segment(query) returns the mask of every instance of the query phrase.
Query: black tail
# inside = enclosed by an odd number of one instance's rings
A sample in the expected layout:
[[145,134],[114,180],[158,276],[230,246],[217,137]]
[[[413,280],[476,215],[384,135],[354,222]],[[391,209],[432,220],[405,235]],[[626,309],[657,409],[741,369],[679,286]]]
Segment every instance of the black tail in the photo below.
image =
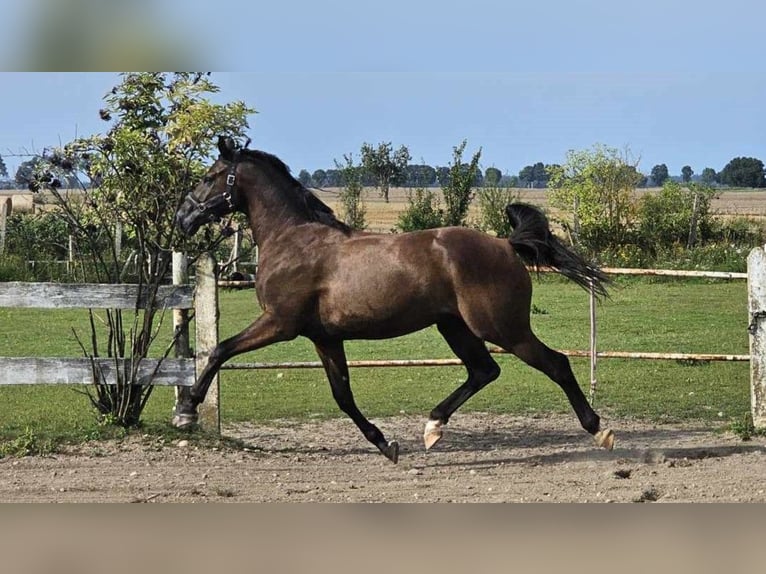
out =
[[609,281],[608,277],[600,270],[586,261],[578,254],[566,246],[551,232],[548,220],[541,210],[528,204],[514,203],[506,206],[506,212],[513,230],[508,239],[518,254],[525,263],[536,267],[547,266],[567,277],[585,289],[590,291],[591,283],[597,296],[608,297],[606,285]]

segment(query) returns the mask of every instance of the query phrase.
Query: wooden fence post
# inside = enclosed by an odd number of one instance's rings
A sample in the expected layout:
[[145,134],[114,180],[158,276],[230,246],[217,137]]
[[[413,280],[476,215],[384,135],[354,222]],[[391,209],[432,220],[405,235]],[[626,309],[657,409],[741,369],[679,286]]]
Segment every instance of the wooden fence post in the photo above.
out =
[[[173,309],[174,344],[175,358],[186,358],[191,357],[189,330],[189,315],[187,309]],[[188,273],[188,261],[185,253],[177,252],[174,251],[172,255],[172,277],[174,286],[187,285],[189,280]],[[179,387],[176,387],[176,400],[178,396]]]
[[[217,265],[211,254],[204,254],[199,259],[196,266],[195,312],[196,338],[196,371],[198,376],[207,364],[210,354],[218,343],[218,322],[219,312],[217,286]],[[220,432],[219,387],[219,377],[217,373],[209,388],[205,400],[199,407],[199,421],[203,427]]]
[[750,346],[751,384],[751,409],[754,426],[759,429],[766,428],[766,252],[763,247],[752,249],[748,257],[748,297]]
[[240,255],[241,248],[242,230],[238,227],[234,235],[234,243],[232,255],[232,271],[237,273],[238,269],[238,263]]
[[12,208],[12,201],[10,197],[1,201],[0,202],[0,256],[4,253],[6,234],[7,216],[10,215]]

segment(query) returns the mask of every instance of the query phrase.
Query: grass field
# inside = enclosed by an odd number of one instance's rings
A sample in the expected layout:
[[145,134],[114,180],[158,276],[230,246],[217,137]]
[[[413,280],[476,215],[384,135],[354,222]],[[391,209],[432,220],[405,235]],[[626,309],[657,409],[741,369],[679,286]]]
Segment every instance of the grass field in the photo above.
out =
[[[688,281],[626,278],[617,281],[608,300],[598,307],[598,347],[602,350],[732,353],[748,353],[746,290],[745,282]],[[749,367],[747,363],[682,364],[674,361],[603,360],[599,361],[596,409],[608,419],[636,417],[657,421],[700,420],[737,423],[749,413]],[[222,377],[222,415],[224,423],[249,420],[343,416],[335,405],[322,370],[223,371]],[[0,441],[31,435],[51,442],[77,440],[102,434],[86,397],[70,387],[32,385],[0,388]],[[462,367],[352,369],[352,385],[360,408],[371,418],[406,412],[426,416],[430,409],[465,379]],[[0,354],[8,356],[76,356],[80,353],[71,328],[87,334],[87,315],[85,311],[0,309]],[[509,355],[496,357],[504,371],[500,378],[460,408],[463,413],[473,410],[527,414],[570,411],[562,391],[546,378]],[[556,277],[544,276],[535,280],[533,325],[540,338],[553,348],[588,349],[588,297],[581,289]],[[450,350],[433,328],[388,341],[347,343],[348,359],[450,358]],[[258,313],[252,291],[222,291],[221,296],[221,338],[226,337],[245,327]],[[237,357],[235,361],[292,361],[317,360],[310,342],[300,339]],[[156,388],[143,417],[148,429],[166,429],[173,404],[173,389]],[[588,386],[588,359],[572,359],[573,368],[584,389]]]

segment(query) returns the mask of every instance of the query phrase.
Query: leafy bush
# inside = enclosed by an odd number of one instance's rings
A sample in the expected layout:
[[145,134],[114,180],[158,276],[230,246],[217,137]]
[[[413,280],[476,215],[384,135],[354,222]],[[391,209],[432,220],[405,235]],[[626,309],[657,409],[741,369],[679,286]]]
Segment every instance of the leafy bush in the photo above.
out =
[[417,188],[412,192],[408,192],[407,199],[407,208],[400,215],[396,227],[404,232],[441,227],[444,223],[444,214],[439,204],[439,200],[432,190],[423,188]]
[[65,221],[55,213],[50,211],[33,214],[27,213],[15,213],[8,217],[7,221],[6,242],[5,248],[8,255],[16,255],[25,260],[61,260],[66,259],[68,252],[68,242],[69,232]]
[[33,280],[32,274],[29,271],[25,260],[17,256],[7,256],[0,257],[0,282],[19,281],[28,281]]
[[[340,200],[343,207],[343,211],[342,215],[343,221],[353,229],[362,230],[366,228],[366,209],[362,200],[362,194],[363,188],[362,179],[364,168],[360,165],[355,165],[352,155],[344,155],[344,165],[336,161],[335,164],[339,171],[343,188],[340,193]],[[386,195],[388,192],[386,187]]]
[[508,204],[518,201],[519,194],[518,191],[508,188],[496,186],[488,186],[480,189],[477,194],[480,217],[479,227],[484,231],[490,231],[495,233],[499,237],[508,237],[511,231],[510,222],[506,214],[505,209]]
[[702,242],[711,237],[712,219],[710,203],[715,193],[711,187],[692,184],[683,185],[673,181],[667,181],[659,193],[644,196],[640,202],[638,213],[638,230],[639,240],[644,248],[655,251],[659,248],[666,248],[676,244],[682,244],[691,247],[698,241]]
[[742,246],[749,246],[753,247],[763,245],[766,240],[766,231],[762,223],[743,217],[738,217],[727,219],[716,219],[712,221],[709,230],[710,236],[713,241]]
[[570,232],[574,242],[592,257],[597,256],[607,248],[629,243],[635,215],[634,190],[643,177],[637,170],[637,161],[633,160],[628,150],[623,151],[597,144],[590,150],[578,151],[570,150],[564,165],[549,166],[549,199],[551,206],[561,209],[565,216],[562,225]]
[[481,173],[478,166],[481,155],[481,149],[475,152],[469,164],[462,163],[462,155],[468,143],[465,139],[460,145],[453,148],[453,158],[445,181],[441,183],[445,206],[445,210],[442,217],[443,225],[452,226],[465,225],[465,221],[473,194],[473,188],[477,174]]

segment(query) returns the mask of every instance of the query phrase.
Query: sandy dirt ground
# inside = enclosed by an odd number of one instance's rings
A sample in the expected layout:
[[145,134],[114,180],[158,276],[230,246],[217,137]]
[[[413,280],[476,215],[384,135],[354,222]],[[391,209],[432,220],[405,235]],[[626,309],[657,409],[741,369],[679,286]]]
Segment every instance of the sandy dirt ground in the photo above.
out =
[[446,429],[445,438],[428,453],[422,448],[422,417],[402,416],[375,421],[389,437],[398,439],[401,448],[399,464],[392,464],[367,443],[349,420],[338,419],[300,423],[286,421],[267,424],[244,424],[224,427],[225,435],[239,440],[217,444],[204,443],[196,436],[167,442],[154,436],[135,435],[123,440],[87,443],[47,457],[7,458],[0,460],[0,502],[530,502],[766,502],[766,437],[745,441],[720,429],[690,425],[656,425],[632,421],[610,421],[618,440],[612,453],[597,448],[571,415],[527,417],[458,412]]

